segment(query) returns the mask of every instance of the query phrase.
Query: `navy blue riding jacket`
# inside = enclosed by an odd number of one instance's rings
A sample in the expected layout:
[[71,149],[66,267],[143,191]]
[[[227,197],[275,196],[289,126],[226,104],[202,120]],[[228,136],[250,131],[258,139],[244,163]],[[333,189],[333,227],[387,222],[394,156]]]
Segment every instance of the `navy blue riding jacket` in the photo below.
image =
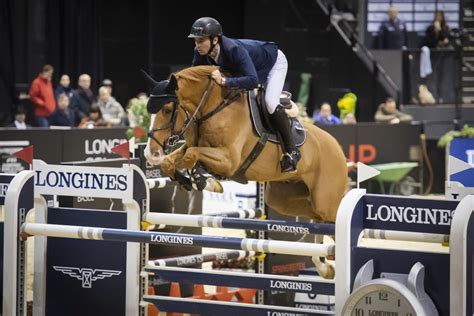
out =
[[209,55],[201,56],[195,48],[192,66],[203,65],[215,65],[219,66],[226,71],[238,77],[226,77],[226,87],[233,88],[237,88],[250,90],[265,82],[270,71],[275,64],[278,52],[278,47],[276,43],[245,39],[233,39],[223,36],[220,45],[220,52],[218,57],[217,64]]

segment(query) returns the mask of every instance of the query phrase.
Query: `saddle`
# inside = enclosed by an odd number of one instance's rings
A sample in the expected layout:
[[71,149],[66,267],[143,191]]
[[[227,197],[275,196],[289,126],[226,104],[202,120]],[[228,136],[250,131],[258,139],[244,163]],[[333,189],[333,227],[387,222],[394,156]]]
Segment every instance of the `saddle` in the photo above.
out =
[[[278,144],[281,143],[278,136],[271,126],[269,116],[265,102],[264,93],[264,89],[259,88],[256,96],[254,91],[248,91],[248,100],[253,128],[260,137],[266,133],[270,142]],[[299,147],[305,143],[306,139],[306,130],[299,120],[295,117],[289,117],[292,135],[296,146]],[[292,105],[291,98],[291,94],[283,90],[280,100],[280,102],[285,109],[289,109]]]

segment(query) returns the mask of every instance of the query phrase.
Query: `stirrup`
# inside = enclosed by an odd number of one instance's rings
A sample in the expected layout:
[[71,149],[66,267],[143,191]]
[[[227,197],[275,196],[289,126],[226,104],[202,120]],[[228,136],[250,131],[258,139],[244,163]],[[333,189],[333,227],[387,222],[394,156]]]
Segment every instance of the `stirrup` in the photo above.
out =
[[297,164],[301,157],[301,155],[298,150],[294,151],[290,152],[292,153],[285,152],[282,156],[280,162],[281,171],[282,173],[291,172],[295,172],[297,169]]

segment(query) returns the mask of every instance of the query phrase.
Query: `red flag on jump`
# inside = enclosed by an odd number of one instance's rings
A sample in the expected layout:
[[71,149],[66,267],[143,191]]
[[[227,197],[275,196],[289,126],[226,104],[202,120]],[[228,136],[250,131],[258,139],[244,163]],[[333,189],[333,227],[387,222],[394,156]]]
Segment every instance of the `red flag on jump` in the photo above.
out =
[[130,159],[130,146],[128,141],[117,146],[112,148],[111,151],[124,158]]
[[138,126],[136,128],[135,126],[134,133],[134,137],[137,139],[141,138],[142,136],[146,135],[146,133],[143,128],[142,128]]
[[28,163],[28,164],[32,164],[33,160],[33,145],[26,147],[19,151],[15,153],[15,156],[20,159]]

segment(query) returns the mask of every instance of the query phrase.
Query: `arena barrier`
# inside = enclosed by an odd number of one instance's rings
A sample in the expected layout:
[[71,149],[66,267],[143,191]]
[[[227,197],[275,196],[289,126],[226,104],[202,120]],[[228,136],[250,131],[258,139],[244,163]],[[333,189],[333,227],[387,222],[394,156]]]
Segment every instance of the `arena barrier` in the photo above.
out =
[[[334,282],[315,277],[297,277],[195,270],[184,268],[147,266],[146,243],[192,244],[258,251],[276,252],[315,256],[325,256],[334,253],[333,246],[289,242],[203,236],[140,231],[140,219],[147,216],[147,183],[141,172],[133,167],[93,169],[89,168],[47,165],[39,161],[34,161],[34,171],[21,172],[11,183],[6,196],[4,270],[4,315],[19,315],[17,306],[24,306],[24,259],[18,249],[25,246],[18,236],[37,234],[35,241],[40,255],[35,257],[35,315],[44,315],[48,308],[54,308],[57,301],[72,296],[76,304],[93,306],[87,315],[108,315],[112,306],[124,302],[125,312],[113,315],[146,315],[145,306],[152,302],[162,311],[215,315],[219,313],[244,312],[250,315],[333,315],[334,311],[322,311],[279,306],[266,306],[228,302],[219,302],[145,295],[147,272],[159,275],[162,279],[215,284],[221,284],[308,293],[336,294],[336,315],[343,315],[351,311],[359,314],[370,309],[371,298],[354,301],[354,296],[361,298],[371,290],[387,305],[371,312],[397,311],[397,300],[389,300],[390,289],[402,289],[398,302],[409,302],[418,315],[473,315],[472,295],[474,236],[474,196],[467,196],[461,202],[400,197],[366,194],[365,190],[355,189],[347,193],[340,205],[335,228],[337,246],[335,250],[337,278]],[[95,211],[109,223],[96,227],[82,223],[62,223],[55,216],[55,212],[66,213],[70,221],[89,220],[92,216],[73,216],[75,212],[87,211],[48,207],[42,195],[75,195],[122,199],[127,212]],[[377,248],[360,245],[360,236],[378,238],[399,238],[405,240],[436,242],[450,240],[449,253]],[[31,195],[34,188],[36,223],[24,223],[28,209],[20,207],[22,196]],[[77,282],[81,283],[84,290],[99,289],[101,293],[89,298],[84,293],[72,291]],[[61,314],[48,311],[47,315],[76,315],[76,305],[62,307]],[[79,242],[65,247],[75,249],[72,254],[60,250],[54,243],[70,242]],[[75,262],[75,266],[50,264],[54,257]],[[110,227],[114,217],[120,215],[126,229]],[[45,282],[51,274],[63,276],[60,280],[63,284]],[[109,259],[126,267],[122,270],[103,265]],[[95,265],[78,266],[77,261],[83,259],[92,260]],[[116,297],[109,301],[111,294],[124,291],[122,302]],[[94,243],[106,243],[104,248],[97,251],[93,249]],[[108,179],[97,188],[98,184],[93,175]],[[114,245],[121,246],[116,256],[112,254]],[[79,249],[79,243],[87,245],[84,254]],[[125,276],[122,284],[109,283]],[[107,302],[107,310],[99,310],[102,302]],[[78,185],[77,179],[89,179]],[[45,238],[40,236],[53,236],[66,238]],[[52,296],[55,302],[47,302]],[[122,242],[108,242],[115,239]],[[76,180],[71,179],[77,173]],[[45,178],[50,173],[52,178]]]
[[[64,226],[73,224],[88,226],[100,226],[113,229],[125,229],[139,232],[142,214],[148,211],[149,192],[146,181],[141,170],[132,164],[121,168],[109,168],[50,165],[36,159],[33,164],[34,171],[22,171],[12,181],[7,192],[5,202],[5,219],[3,283],[3,315],[26,315],[26,242],[19,240],[18,235],[28,213],[34,205],[24,205],[25,201],[34,199],[35,223],[41,224],[48,223]],[[147,263],[147,248],[145,244],[48,238],[39,236],[35,238],[33,315],[91,315],[95,314],[110,315],[145,315],[146,309],[137,304],[147,289],[147,278],[140,275],[141,267]],[[57,208],[55,201],[51,196],[84,196],[96,198],[121,199],[125,211],[117,211]]]
[[[15,176],[15,174],[0,174],[0,207],[1,209],[4,205],[6,193],[11,182]],[[31,209],[33,205],[33,194],[28,198],[25,197],[22,202],[22,206]],[[0,221],[0,241],[3,246],[4,240],[4,231],[3,212],[2,215],[2,221]],[[3,250],[0,255],[0,262],[3,262]],[[3,283],[3,270],[0,279]],[[3,294],[3,286],[0,291],[0,294]],[[3,307],[3,302],[0,302],[0,309],[2,305]]]

